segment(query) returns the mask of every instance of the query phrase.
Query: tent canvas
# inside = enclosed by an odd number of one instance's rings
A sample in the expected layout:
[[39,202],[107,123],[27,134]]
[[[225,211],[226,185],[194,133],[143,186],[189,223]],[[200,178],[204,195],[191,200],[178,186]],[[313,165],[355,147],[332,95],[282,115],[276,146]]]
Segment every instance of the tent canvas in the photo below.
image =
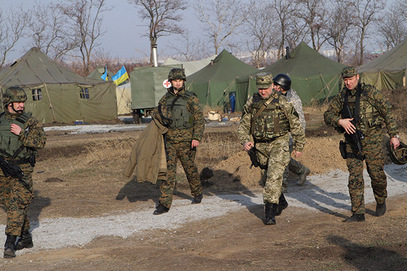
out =
[[[340,73],[345,65],[336,62],[320,54],[302,41],[299,45],[286,56],[262,70],[261,72],[267,72],[276,75],[280,73],[284,73],[291,77],[292,83],[292,88],[296,90],[304,105],[307,105],[314,101],[324,101],[338,93],[341,87],[341,80]],[[236,107],[241,109],[249,96],[257,91],[255,80],[256,72],[247,76],[241,77],[237,79],[237,95]]]
[[[103,66],[97,66],[87,77],[87,78],[99,80],[104,80],[100,77],[104,74],[105,70],[105,67]],[[112,81],[111,77],[115,74],[108,69],[107,70],[108,81]]]
[[237,76],[254,73],[259,70],[243,62],[224,49],[211,63],[199,71],[187,77],[187,82],[186,82],[188,90],[196,93],[202,105],[208,105],[213,108],[219,106],[224,108],[224,104],[229,102],[229,98],[228,94],[236,91],[235,86],[235,80]]
[[[131,86],[130,82],[129,82],[116,86],[116,90],[117,110],[117,114],[120,115],[132,114],[131,105]],[[103,80],[101,77],[105,70],[105,66],[99,66],[90,73],[87,77],[87,78],[91,78],[97,80]],[[108,69],[107,72],[108,77],[108,81],[112,81],[111,76],[116,75]]]
[[158,105],[158,102],[167,91],[163,84],[168,78],[169,71],[173,68],[181,68],[181,65],[174,65],[166,66],[162,65],[157,67],[138,67],[131,71],[129,77],[130,75],[131,93],[132,99],[131,108],[135,110],[151,109]]
[[407,39],[400,43],[395,47],[379,57],[357,68],[359,73],[360,73],[362,82],[373,85],[381,90],[386,89],[396,89],[405,86],[405,80],[407,73]]
[[3,92],[8,86],[19,86],[23,88],[27,94],[26,110],[30,112],[40,121],[44,123],[58,122],[69,123],[78,120],[88,122],[103,121],[117,119],[117,109],[115,93],[115,85],[111,82],[107,82],[85,78],[73,72],[52,60],[44,54],[37,48],[31,48],[24,56],[9,67],[0,71],[0,86]]
[[188,76],[200,70],[210,63],[211,61],[212,60],[216,58],[216,55],[213,55],[213,56],[199,60],[193,61],[179,61],[168,57],[164,63],[164,65],[172,65],[181,64],[185,71],[186,76]]
[[118,115],[122,115],[131,114],[132,112],[131,105],[132,101],[131,96],[131,83],[125,83],[127,84],[123,84],[116,87],[117,108],[118,112],[117,110]]

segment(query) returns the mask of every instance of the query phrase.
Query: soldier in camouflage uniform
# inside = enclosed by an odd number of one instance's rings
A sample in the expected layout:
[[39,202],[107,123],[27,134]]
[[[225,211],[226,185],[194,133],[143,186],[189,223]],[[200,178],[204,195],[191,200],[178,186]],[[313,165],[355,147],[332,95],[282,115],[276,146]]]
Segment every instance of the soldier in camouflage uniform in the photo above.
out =
[[168,131],[165,135],[167,162],[167,169],[166,180],[161,180],[160,188],[161,196],[157,207],[153,214],[157,215],[168,212],[171,206],[174,190],[176,186],[176,177],[177,159],[179,159],[185,171],[190,187],[193,198],[192,204],[197,204],[201,202],[202,198],[202,187],[197,168],[194,162],[196,153],[196,148],[202,139],[204,128],[204,122],[203,113],[198,99],[194,93],[185,90],[185,85],[186,77],[183,69],[175,68],[169,72],[168,79],[171,83],[171,86],[166,94],[161,98],[157,107],[154,111],[154,116],[162,123],[168,127]]
[[[385,125],[390,137],[390,143],[394,148],[398,147],[400,143],[398,137],[398,126],[392,113],[390,105],[386,102],[382,95],[377,89],[370,85],[359,83],[359,75],[355,67],[345,67],[342,72],[342,76],[344,84],[344,88],[332,101],[324,115],[324,119],[326,124],[334,127],[345,135],[345,143],[341,142],[342,150],[341,152],[346,161],[349,173],[348,186],[351,200],[352,210],[352,215],[344,220],[344,222],[360,222],[365,220],[364,190],[363,169],[363,160],[365,160],[376,202],[376,215],[380,216],[384,215],[386,211],[387,183],[386,176],[383,169],[384,165],[384,156],[382,148],[383,134],[383,125]],[[351,118],[347,115],[343,115],[346,111],[351,113]]]
[[30,232],[30,223],[27,216],[28,207],[33,198],[33,185],[32,176],[35,160],[36,150],[44,147],[46,139],[44,131],[41,124],[29,113],[24,113],[24,108],[27,97],[23,89],[19,87],[8,87],[3,94],[3,98],[4,112],[0,114],[0,154],[8,163],[16,165],[20,168],[23,174],[21,178],[13,176],[6,172],[0,171],[0,199],[6,210],[7,216],[7,224],[5,232],[7,236],[4,253],[4,258],[10,258],[15,257],[15,251],[20,249],[33,247],[32,238]]
[[262,174],[265,181],[263,192],[263,200],[265,204],[265,218],[264,223],[267,225],[276,224],[275,217],[280,214],[288,205],[282,192],[282,184],[284,172],[290,161],[289,143],[289,134],[290,132],[294,140],[294,156],[299,157],[302,153],[305,142],[305,136],[304,131],[300,123],[299,117],[292,104],[283,96],[278,92],[273,90],[272,75],[263,73],[256,76],[256,83],[258,90],[247,102],[244,107],[243,115],[238,130],[238,136],[246,151],[248,151],[255,146],[258,161],[263,167]]
[[[279,92],[286,97],[288,101],[292,102],[295,109],[299,116],[300,122],[305,132],[306,123],[302,107],[302,102],[296,91],[293,89],[291,89],[291,80],[288,75],[284,74],[277,74],[273,79],[274,90]],[[291,157],[290,162],[284,173],[283,180],[283,191],[287,192],[288,181],[289,171],[299,175],[298,185],[303,185],[306,181],[306,177],[310,174],[310,170],[299,162]],[[293,140],[290,135],[289,143],[290,153],[293,151]]]

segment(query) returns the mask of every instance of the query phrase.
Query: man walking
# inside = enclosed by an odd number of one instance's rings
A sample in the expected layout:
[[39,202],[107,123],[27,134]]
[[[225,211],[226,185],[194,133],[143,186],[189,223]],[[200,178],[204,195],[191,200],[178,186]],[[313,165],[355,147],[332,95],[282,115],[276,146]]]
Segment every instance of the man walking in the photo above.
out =
[[263,167],[262,174],[265,178],[265,182],[263,192],[263,200],[265,204],[265,217],[264,224],[269,225],[276,224],[275,217],[280,214],[288,205],[282,192],[282,184],[284,172],[290,161],[289,142],[290,132],[294,141],[294,148],[293,155],[298,158],[302,153],[305,142],[305,136],[304,131],[300,123],[299,117],[292,104],[283,96],[278,92],[273,89],[272,75],[263,73],[256,76],[256,83],[258,90],[247,102],[244,107],[244,112],[238,130],[238,137],[246,152],[255,147],[258,161]]
[[383,134],[383,126],[385,126],[391,139],[390,143],[394,149],[399,146],[398,126],[392,113],[390,105],[385,101],[381,93],[371,85],[359,83],[359,75],[355,67],[345,67],[341,73],[344,84],[342,91],[333,99],[327,110],[324,114],[324,120],[326,124],[334,127],[340,132],[344,133],[345,141],[341,141],[340,148],[342,156],[346,161],[349,173],[348,185],[352,208],[351,207],[352,215],[344,220],[344,222],[360,222],[365,221],[364,188],[363,169],[363,160],[366,162],[367,170],[371,179],[371,183],[376,203],[376,216],[382,216],[386,213],[387,180],[383,169],[384,165],[384,156],[382,148]]

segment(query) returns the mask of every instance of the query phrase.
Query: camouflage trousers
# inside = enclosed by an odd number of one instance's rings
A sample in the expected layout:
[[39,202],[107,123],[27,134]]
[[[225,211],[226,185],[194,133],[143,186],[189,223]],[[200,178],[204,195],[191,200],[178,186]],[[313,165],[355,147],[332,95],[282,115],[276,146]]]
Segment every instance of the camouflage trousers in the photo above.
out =
[[[290,157],[290,161],[288,166],[286,168],[283,175],[283,186],[286,187],[288,186],[288,181],[289,173],[290,171],[298,175],[303,174],[305,171],[305,166],[303,165],[298,161]],[[290,140],[289,145],[289,150],[290,154],[292,153],[293,149],[293,144],[292,140]]]
[[11,235],[20,236],[22,231],[28,231],[30,228],[30,223],[27,217],[28,208],[33,198],[33,194],[32,185],[33,185],[32,178],[33,167],[29,164],[23,164],[19,166],[23,170],[24,174],[23,181],[32,189],[28,190],[18,179],[11,177],[5,177],[0,169],[0,202],[4,205],[7,215],[7,223],[5,231],[6,235]]
[[[384,170],[384,156],[382,148],[382,131],[378,131],[365,137],[362,143],[363,152],[365,156],[365,161],[368,173],[371,179],[371,184],[376,202],[380,204],[384,202],[387,196],[387,179]],[[352,213],[359,214],[363,214],[366,212],[364,202],[364,185],[365,187],[363,176],[363,161],[356,158],[347,158],[347,165],[349,173],[348,185],[352,208]],[[349,144],[347,144],[347,151],[351,151]]]
[[186,174],[187,180],[188,180],[192,196],[196,196],[202,194],[202,187],[197,168],[195,162],[196,148],[191,149],[191,142],[189,141],[176,143],[171,141],[167,141],[166,147],[167,157],[167,176],[166,180],[161,180],[160,189],[161,196],[159,200],[160,204],[164,205],[165,207],[170,208],[172,203],[173,195],[176,185],[177,180],[176,179],[177,159],[179,159],[181,163]]
[[287,135],[281,136],[275,139],[274,141],[265,143],[256,143],[256,147],[259,151],[257,153],[257,157],[259,161],[262,165],[267,165],[267,169],[262,171],[262,178],[264,181],[263,195],[263,199],[264,203],[279,203],[279,198],[282,192],[282,188],[283,176],[284,172],[290,161],[290,156],[288,140],[288,133]]

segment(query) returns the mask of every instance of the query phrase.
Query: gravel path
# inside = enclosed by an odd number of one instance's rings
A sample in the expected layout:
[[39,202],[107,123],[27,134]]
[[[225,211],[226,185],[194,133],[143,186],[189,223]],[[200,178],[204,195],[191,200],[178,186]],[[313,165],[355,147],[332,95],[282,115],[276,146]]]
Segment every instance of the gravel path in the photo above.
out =
[[[18,251],[18,255],[26,252],[45,249],[57,249],[70,246],[84,246],[98,236],[117,236],[126,238],[134,234],[153,229],[176,229],[185,223],[220,216],[255,205],[262,205],[262,194],[249,192],[245,193],[225,195],[205,196],[202,203],[197,205],[191,205],[189,200],[175,200],[169,213],[157,216],[152,215],[155,206],[146,205],[141,211],[103,216],[102,217],[72,218],[67,217],[63,218],[46,219],[32,222],[33,236],[35,245],[34,249]],[[307,183],[303,186],[289,186],[289,192],[285,194],[290,208],[295,207],[305,208],[317,212],[349,214],[350,202],[347,187],[347,172],[336,170],[324,175],[309,176]],[[399,195],[407,192],[407,165],[401,166],[392,164],[386,166],[385,170],[388,177],[388,197]],[[367,173],[365,172],[366,187],[365,198],[366,203],[375,202]],[[0,234],[0,242],[5,243],[5,236]],[[6,225],[0,225],[0,231],[4,231]],[[142,233],[139,238],[143,238]]]

